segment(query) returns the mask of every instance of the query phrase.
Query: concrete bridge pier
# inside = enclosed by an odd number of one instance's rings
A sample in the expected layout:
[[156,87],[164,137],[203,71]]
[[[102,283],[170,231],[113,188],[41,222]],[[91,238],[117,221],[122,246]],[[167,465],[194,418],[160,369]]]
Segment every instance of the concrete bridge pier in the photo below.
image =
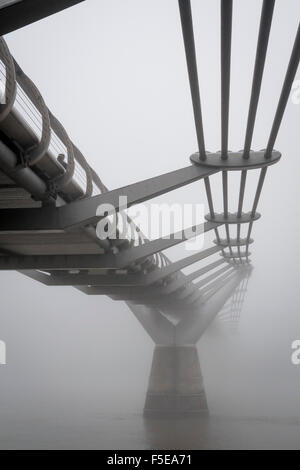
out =
[[207,412],[208,410],[204,386],[197,349],[195,345],[184,345],[174,346],[156,345],[154,351],[144,411],[145,414],[161,414],[162,412],[174,414]]

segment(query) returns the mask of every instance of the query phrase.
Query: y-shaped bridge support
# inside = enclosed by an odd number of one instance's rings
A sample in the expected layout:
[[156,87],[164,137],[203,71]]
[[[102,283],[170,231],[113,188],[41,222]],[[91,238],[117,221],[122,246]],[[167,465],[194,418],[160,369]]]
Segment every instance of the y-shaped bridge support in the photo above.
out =
[[209,302],[200,301],[184,313],[177,316],[174,312],[128,303],[127,304],[154,342],[155,346],[144,410],[145,414],[180,413],[188,413],[207,412],[208,408],[203,380],[196,345],[201,336],[229,298],[245,275],[245,268],[240,268],[210,297]]

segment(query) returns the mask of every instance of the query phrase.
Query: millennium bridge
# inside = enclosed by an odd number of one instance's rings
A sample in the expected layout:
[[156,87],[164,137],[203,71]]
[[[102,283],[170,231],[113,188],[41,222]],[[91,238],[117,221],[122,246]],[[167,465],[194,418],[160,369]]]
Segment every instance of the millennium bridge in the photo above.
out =
[[[206,150],[201,105],[201,85],[198,78],[191,0],[178,0],[182,36],[189,82],[198,148],[192,155],[183,155],[182,168],[110,191],[88,162],[87,158],[70,138],[67,131],[48,107],[39,90],[30,78],[30,73],[13,57],[3,36],[20,28],[79,3],[84,0],[0,0],[0,199],[0,270],[15,270],[30,278],[47,286],[71,286],[87,295],[105,295],[116,301],[124,301],[152,339],[155,346],[144,413],[207,412],[207,403],[196,345],[208,326],[221,311],[238,317],[252,267],[250,260],[255,222],[261,217],[258,206],[267,173],[272,173],[271,166],[279,162],[282,153],[274,148],[300,58],[300,24],[297,29],[275,114],[264,149],[251,149],[275,4],[275,0],[263,0],[257,42],[247,123],[241,149],[229,150],[228,142],[233,1],[220,0],[221,103],[221,142],[216,142],[216,152]],[[129,207],[149,200],[197,181],[205,187],[209,211],[203,223],[187,232],[149,240],[129,217],[120,202],[125,196]],[[214,232],[213,245],[173,262],[163,252],[198,233]],[[100,238],[96,227],[100,220],[117,226],[117,237]],[[233,172],[239,176],[238,196],[233,207],[229,202],[229,175]],[[210,177],[219,173],[223,204],[217,205]],[[257,184],[253,195],[247,185],[249,171],[257,173]],[[202,261],[202,268],[184,274],[183,269]],[[98,207],[114,207],[116,213],[99,214]],[[125,237],[121,236],[121,225],[125,218],[130,228]],[[245,204],[245,193],[252,204]]]

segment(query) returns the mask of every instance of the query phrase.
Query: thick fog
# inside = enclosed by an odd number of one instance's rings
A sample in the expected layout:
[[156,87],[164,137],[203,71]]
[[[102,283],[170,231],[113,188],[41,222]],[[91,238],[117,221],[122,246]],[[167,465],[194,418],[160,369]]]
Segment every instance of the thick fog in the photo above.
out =
[[[6,36],[9,48],[22,68],[38,86],[48,106],[63,124],[76,144],[107,186],[112,189],[188,165],[190,155],[197,150],[196,139],[177,1],[173,0],[88,0],[80,5]],[[69,287],[46,287],[13,272],[0,272],[1,296],[0,337],[7,345],[7,365],[0,368],[1,383],[0,400],[1,416],[7,415],[11,433],[16,432],[13,422],[27,415],[36,416],[37,427],[41,416],[50,416],[63,426],[65,416],[85,416],[110,412],[117,414],[142,411],[152,357],[153,343],[126,305],[102,296],[87,296]],[[300,173],[299,136],[300,104],[294,104],[290,97],[275,148],[282,152],[281,162],[269,168],[258,209],[262,216],[252,229],[255,243],[251,246],[253,269],[239,320],[233,326],[220,320],[214,321],[199,342],[199,355],[211,414],[300,418],[300,367],[291,364],[291,342],[300,338],[299,260],[299,177]],[[219,1],[193,1],[194,25],[206,146],[209,151],[220,150],[220,64]],[[234,2],[229,148],[238,151],[243,148],[261,6],[261,0]],[[277,0],[252,147],[258,150],[265,147],[299,21],[300,5],[298,0]],[[202,203],[207,207],[203,182],[199,182],[159,198],[163,202]],[[250,210],[257,176],[255,171],[247,183],[246,202]],[[210,178],[215,201],[221,201],[221,175]],[[166,253],[173,260],[191,254],[180,245]],[[231,203],[237,202],[238,178],[229,178]],[[212,235],[205,236],[205,246],[211,246]]]

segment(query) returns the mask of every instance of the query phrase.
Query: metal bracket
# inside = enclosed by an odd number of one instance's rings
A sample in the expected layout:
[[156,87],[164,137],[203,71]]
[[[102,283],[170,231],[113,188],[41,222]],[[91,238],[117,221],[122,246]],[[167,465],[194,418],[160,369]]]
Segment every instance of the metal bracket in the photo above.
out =
[[205,160],[201,160],[199,156],[199,151],[191,155],[190,159],[192,163],[205,167],[217,169],[225,171],[228,170],[248,170],[262,168],[277,163],[281,157],[281,153],[275,150],[272,151],[270,158],[266,158],[265,150],[261,150],[259,151],[250,151],[249,155],[246,159],[243,151],[234,152],[228,151],[226,160],[222,156],[221,152],[211,153],[207,151],[207,157]]

